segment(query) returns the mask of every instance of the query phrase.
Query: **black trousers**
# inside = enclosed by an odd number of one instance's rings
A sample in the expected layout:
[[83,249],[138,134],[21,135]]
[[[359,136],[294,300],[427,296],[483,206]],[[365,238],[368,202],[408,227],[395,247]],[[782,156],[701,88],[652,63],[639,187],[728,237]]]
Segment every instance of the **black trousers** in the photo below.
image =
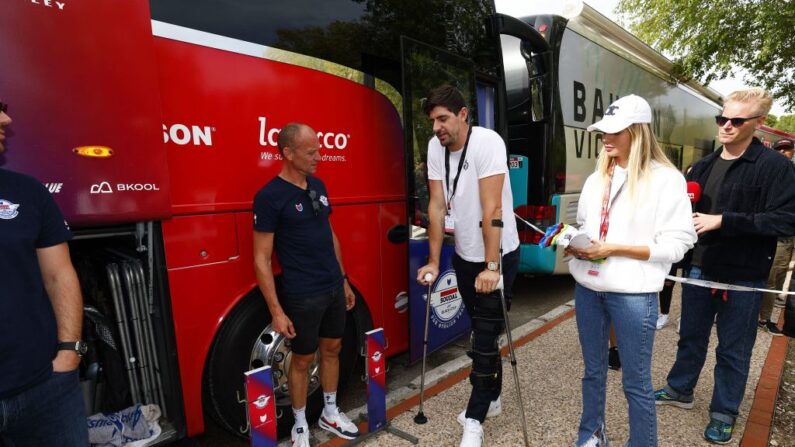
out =
[[[490,402],[499,398],[502,386],[502,368],[497,341],[505,326],[502,310],[499,290],[488,294],[476,294],[474,285],[477,275],[485,269],[485,263],[464,261],[457,254],[453,256],[453,264],[456,274],[458,287],[472,323],[471,350],[467,353],[473,361],[472,371],[470,375],[472,389],[465,416],[483,422],[486,416]],[[518,271],[519,259],[519,248],[502,256],[502,268],[505,300],[509,310],[512,296],[512,287]]]

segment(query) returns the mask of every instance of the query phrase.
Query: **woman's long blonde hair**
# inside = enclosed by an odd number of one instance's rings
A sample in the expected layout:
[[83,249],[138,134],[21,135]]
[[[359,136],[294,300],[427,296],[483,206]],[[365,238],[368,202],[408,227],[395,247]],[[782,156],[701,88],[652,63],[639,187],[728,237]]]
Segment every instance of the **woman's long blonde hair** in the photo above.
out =
[[[662,165],[676,169],[660,147],[650,125],[646,123],[635,123],[628,127],[631,139],[629,157],[627,165],[627,186],[630,197],[634,199],[640,181],[649,175],[651,168],[651,162],[654,161]],[[597,161],[596,172],[600,173],[604,184],[608,181],[609,169],[613,158],[608,156],[606,151],[602,150]]]

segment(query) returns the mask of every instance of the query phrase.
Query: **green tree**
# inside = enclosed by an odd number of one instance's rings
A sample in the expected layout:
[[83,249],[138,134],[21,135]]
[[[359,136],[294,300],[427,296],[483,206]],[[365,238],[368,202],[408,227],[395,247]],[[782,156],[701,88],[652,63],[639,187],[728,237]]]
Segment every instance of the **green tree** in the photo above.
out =
[[789,115],[785,115],[780,118],[777,123],[776,128],[783,131],[793,134],[795,134],[795,114],[791,114]]
[[730,76],[739,68],[748,73],[745,80],[748,84],[763,86],[775,97],[782,100],[788,108],[795,109],[795,70],[792,65],[795,60],[795,39],[793,35],[795,20],[795,2],[788,0],[620,0],[617,9],[621,22],[640,38],[662,52],[673,56],[677,75],[682,80],[693,78],[705,83]]
[[771,113],[769,113],[766,118],[765,121],[765,125],[775,128],[778,121],[778,117],[775,115]]

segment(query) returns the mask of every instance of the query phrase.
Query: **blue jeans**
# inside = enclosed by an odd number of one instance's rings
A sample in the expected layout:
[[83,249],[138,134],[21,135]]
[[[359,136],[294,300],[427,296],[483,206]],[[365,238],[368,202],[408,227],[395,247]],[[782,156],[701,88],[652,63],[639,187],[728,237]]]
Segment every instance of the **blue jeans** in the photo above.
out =
[[632,294],[593,291],[577,283],[575,291],[576,315],[579,338],[582,349],[585,371],[582,381],[583,409],[578,435],[577,445],[583,444],[605,421],[608,333],[612,321],[622,362],[622,380],[624,393],[629,405],[630,438],[627,445],[634,447],[653,447],[657,445],[656,411],[651,376],[651,358],[657,321],[657,293],[642,293]]
[[53,372],[49,379],[12,397],[0,400],[0,446],[9,447],[35,447],[48,446],[71,447],[88,447],[87,421],[82,393],[79,384],[79,371],[75,370],[70,372]]
[[[714,319],[717,313],[717,325],[718,345],[716,349],[716,365],[714,371],[714,386],[710,408],[710,416],[726,423],[733,424],[742,401],[747,381],[751,356],[757,333],[757,324],[762,294],[758,292],[729,291],[727,300],[723,301],[723,291],[719,290],[712,294],[711,289],[683,284],[680,338],[675,362],[668,375],[666,391],[675,396],[691,397],[706,359],[709,340]],[[698,266],[691,266],[686,274],[689,278],[706,279]],[[734,281],[733,284],[751,287],[765,287],[765,280],[752,281]]]

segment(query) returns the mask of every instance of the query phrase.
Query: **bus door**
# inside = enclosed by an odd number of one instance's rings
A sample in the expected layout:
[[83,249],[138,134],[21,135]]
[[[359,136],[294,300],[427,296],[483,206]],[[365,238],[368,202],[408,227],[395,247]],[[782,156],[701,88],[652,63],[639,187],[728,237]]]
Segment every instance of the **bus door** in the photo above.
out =
[[[477,108],[478,100],[493,104],[493,93],[482,86],[479,90],[475,78],[475,67],[472,61],[404,36],[401,40],[403,83],[404,131],[407,157],[409,228],[409,283],[410,361],[415,361],[421,358],[428,287],[417,285],[416,278],[417,270],[426,263],[429,251],[427,230],[429,193],[427,179],[427,145],[433,134],[431,122],[422,110],[423,100],[430,90],[443,84],[450,84],[458,88],[464,95],[468,105],[474,105],[469,113],[474,125],[479,115]],[[443,243],[440,264],[440,275],[432,286],[428,352],[432,352],[469,332],[470,322],[464,308],[451,262],[454,246],[453,237],[446,235]]]
[[563,137],[554,135],[556,115],[551,106],[557,102],[553,96],[555,82],[552,75],[552,51],[542,32],[549,33],[554,23],[541,16],[536,23],[537,29],[522,21],[510,16],[496,14],[496,28],[500,35],[506,94],[506,117],[508,129],[509,169],[514,203],[514,211],[521,219],[518,225],[520,240],[520,272],[553,273],[556,263],[556,251],[542,248],[537,244],[543,236],[522,221],[527,221],[539,228],[544,229],[560,220],[557,204],[551,199],[564,179],[559,178],[560,166],[566,161],[557,154],[565,155],[565,151],[554,147],[555,142],[564,142]]

